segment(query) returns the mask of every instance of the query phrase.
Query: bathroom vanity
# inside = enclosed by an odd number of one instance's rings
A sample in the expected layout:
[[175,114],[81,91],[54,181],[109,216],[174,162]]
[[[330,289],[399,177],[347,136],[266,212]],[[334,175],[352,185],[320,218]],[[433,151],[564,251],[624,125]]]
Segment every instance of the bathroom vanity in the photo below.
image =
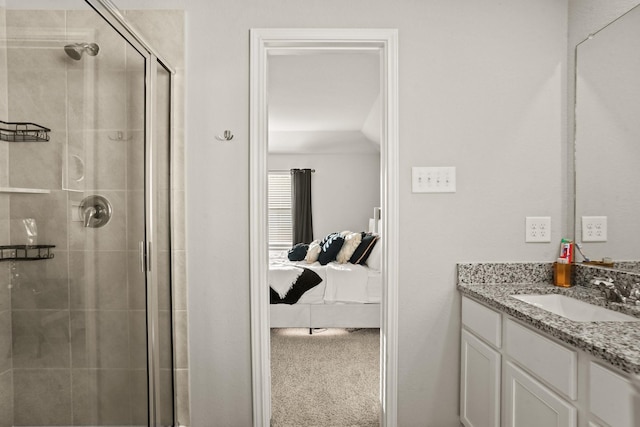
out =
[[[550,264],[458,264],[458,288],[462,295],[461,328],[461,361],[460,416],[464,426],[530,426],[631,427],[640,425],[640,415],[633,411],[636,397],[632,384],[633,377],[640,373],[640,307],[606,302],[598,289],[581,286],[566,289],[551,285]],[[515,297],[549,294],[564,295],[574,301],[588,302],[595,314],[587,313],[588,321],[571,319],[565,316],[584,316],[584,310],[569,308],[567,313],[563,312],[562,297],[551,299],[555,307],[544,306],[549,299],[542,298],[542,308],[535,299],[533,303]],[[608,311],[618,320],[593,320],[589,317],[610,319]],[[562,315],[547,310],[559,310]]]

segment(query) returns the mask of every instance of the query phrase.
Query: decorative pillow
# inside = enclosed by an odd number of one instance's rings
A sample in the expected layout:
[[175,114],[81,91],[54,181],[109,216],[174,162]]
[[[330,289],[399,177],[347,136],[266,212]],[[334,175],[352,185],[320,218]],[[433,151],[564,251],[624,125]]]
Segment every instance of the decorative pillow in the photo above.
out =
[[378,238],[371,251],[369,256],[366,261],[368,267],[373,270],[379,271],[381,270],[382,252],[381,245],[376,244],[380,238]]
[[291,261],[301,261],[305,259],[309,246],[308,244],[298,243],[291,248],[288,252],[288,259]]
[[362,240],[360,244],[353,254],[349,261],[354,264],[365,264],[374,246],[379,238],[379,235],[370,233],[363,233]]
[[344,239],[344,243],[336,257],[336,261],[341,264],[347,263],[352,256],[355,251],[361,243],[362,235],[361,233],[354,233],[348,232],[347,235],[343,234]]
[[321,265],[325,265],[332,261],[334,261],[342,246],[344,242],[344,238],[338,233],[332,233],[325,237],[320,243],[321,250],[319,255],[318,260]]
[[314,239],[314,241],[310,243],[305,257],[305,261],[310,264],[315,263],[318,259],[319,254],[321,249],[318,241]]
[[284,298],[280,298],[279,294],[272,288],[270,288],[270,304],[277,304],[282,303],[287,304],[295,304],[300,299],[303,294],[323,281],[318,274],[311,270],[303,267],[303,271],[291,288],[287,293]]

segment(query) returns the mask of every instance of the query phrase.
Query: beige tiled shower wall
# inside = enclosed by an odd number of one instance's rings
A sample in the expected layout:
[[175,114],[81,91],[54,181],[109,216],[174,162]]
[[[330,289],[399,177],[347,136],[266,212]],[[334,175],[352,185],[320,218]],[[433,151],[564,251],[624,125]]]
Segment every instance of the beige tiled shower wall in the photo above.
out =
[[[0,262],[0,427],[11,427],[13,420],[13,379],[11,349],[11,302],[10,287],[11,279],[9,262]],[[6,42],[6,11],[0,2],[0,120],[7,120],[7,69]],[[0,245],[9,244],[9,195],[5,193],[0,193]],[[8,186],[8,143],[0,140],[0,187]]]
[[186,246],[185,237],[185,184],[184,149],[185,145],[184,134],[184,85],[185,67],[184,10],[129,10],[124,13],[126,18],[140,33],[149,44],[175,69],[174,84],[173,123],[172,128],[173,144],[171,156],[172,178],[171,187],[173,228],[172,233],[172,264],[175,354],[176,382],[175,387],[178,423],[182,426],[190,426],[189,403],[188,333],[187,308]]

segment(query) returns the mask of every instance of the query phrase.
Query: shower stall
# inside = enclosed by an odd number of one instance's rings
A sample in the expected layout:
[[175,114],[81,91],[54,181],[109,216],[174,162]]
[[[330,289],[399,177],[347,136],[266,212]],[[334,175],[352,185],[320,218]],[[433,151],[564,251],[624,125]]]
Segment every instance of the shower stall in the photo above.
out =
[[174,297],[172,293],[173,237],[175,230],[172,206],[172,113],[174,69],[129,25],[123,15],[109,0],[77,0],[77,5],[65,10],[19,10],[24,3],[0,0],[0,426],[177,426],[175,407]]

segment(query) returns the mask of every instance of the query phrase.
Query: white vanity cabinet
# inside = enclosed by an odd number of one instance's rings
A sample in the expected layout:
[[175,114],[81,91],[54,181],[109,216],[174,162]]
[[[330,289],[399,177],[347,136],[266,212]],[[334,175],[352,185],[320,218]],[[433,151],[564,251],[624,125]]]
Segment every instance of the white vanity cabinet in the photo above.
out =
[[576,409],[566,399],[576,398],[576,353],[482,304],[463,296],[462,301],[461,362],[461,384],[460,407],[461,421],[465,427],[538,427],[542,426],[575,427],[577,422]]
[[461,383],[460,406],[461,422],[467,427],[500,427],[501,353],[495,349],[500,347],[501,341],[501,314],[494,311],[468,298],[463,298],[462,320],[463,326],[461,337]]
[[[463,295],[462,302],[460,418],[465,427],[495,426],[514,427],[536,427],[545,426],[568,427],[640,427],[640,396],[636,396],[629,375],[603,364],[593,356],[556,340],[509,316]],[[636,402],[639,408],[638,414],[633,412]]]

